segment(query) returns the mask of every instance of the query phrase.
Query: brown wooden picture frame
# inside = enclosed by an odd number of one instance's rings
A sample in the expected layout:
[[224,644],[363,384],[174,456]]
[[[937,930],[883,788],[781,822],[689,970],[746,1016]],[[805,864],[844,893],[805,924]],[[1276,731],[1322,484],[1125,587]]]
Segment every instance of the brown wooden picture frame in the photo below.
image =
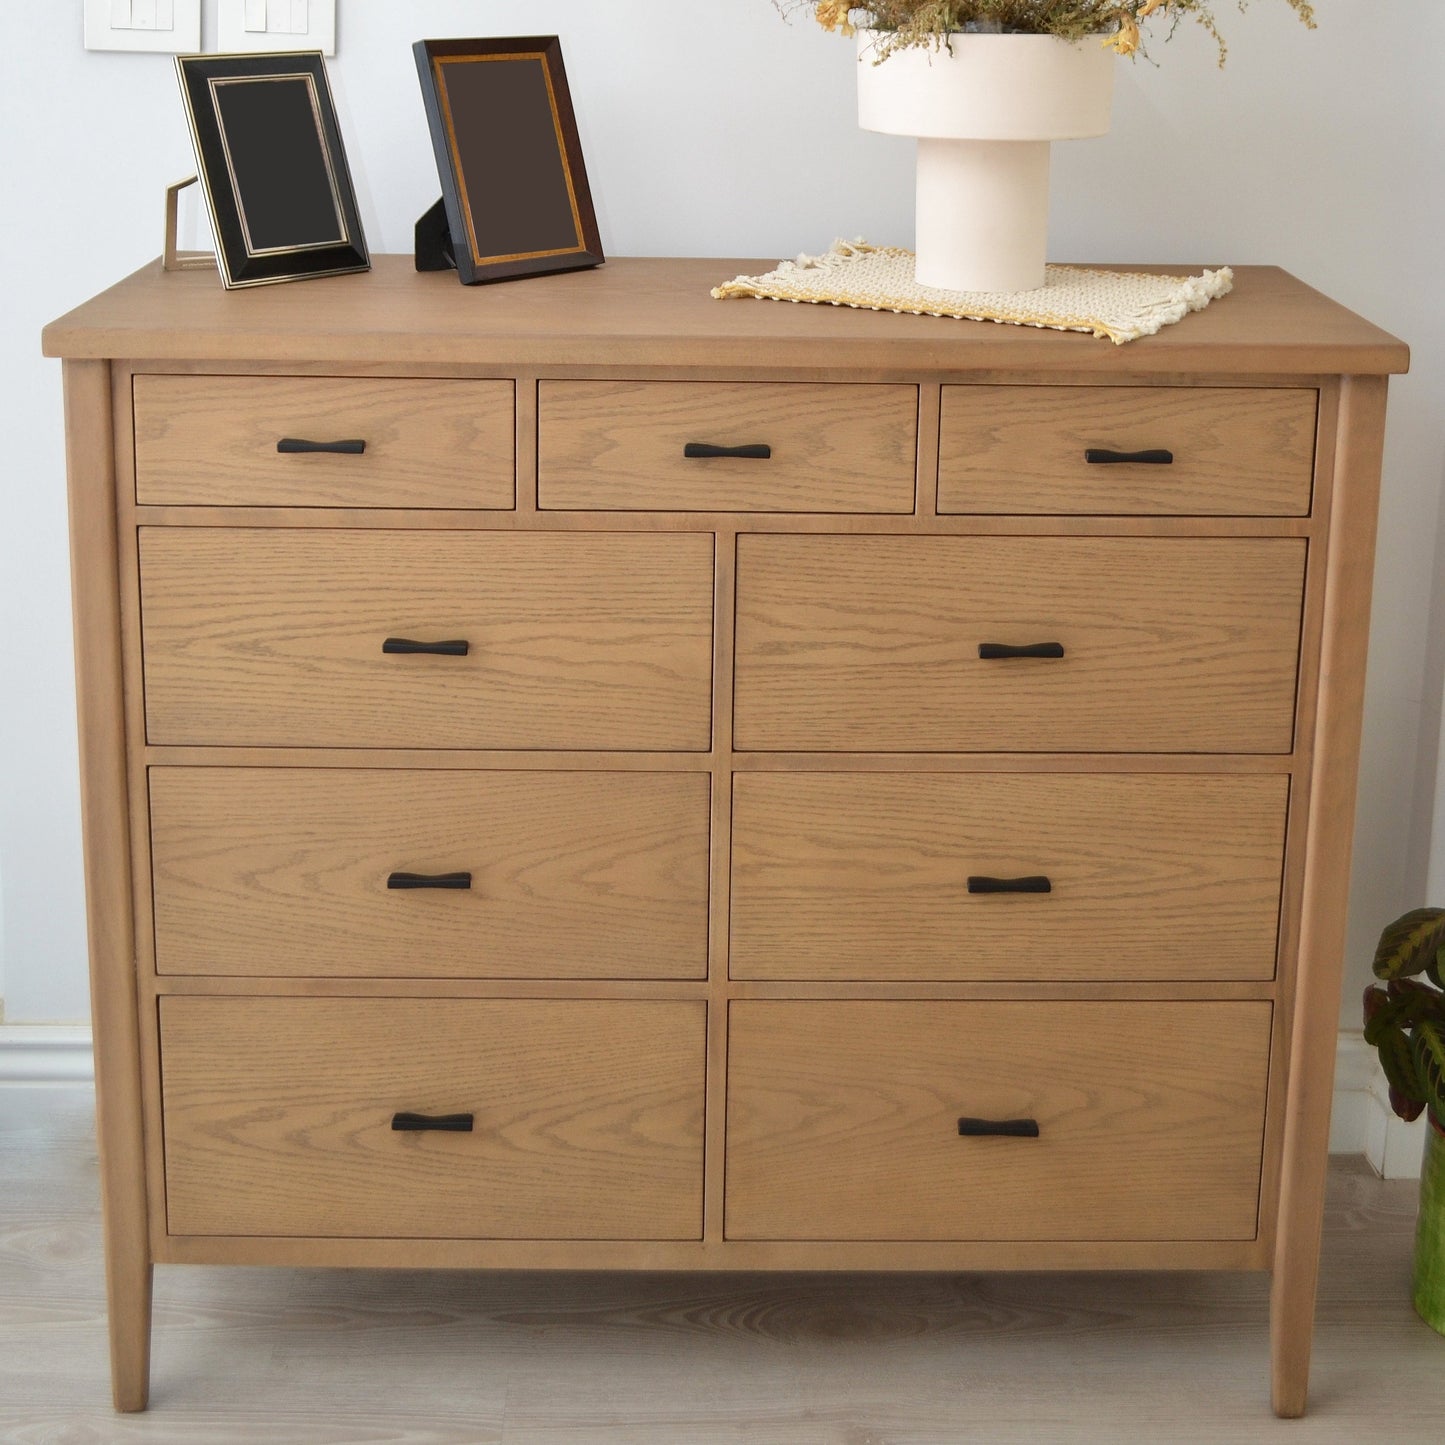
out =
[[442,199],[451,240],[451,259],[464,285],[601,265],[603,255],[558,36],[423,40],[413,47],[443,192]]

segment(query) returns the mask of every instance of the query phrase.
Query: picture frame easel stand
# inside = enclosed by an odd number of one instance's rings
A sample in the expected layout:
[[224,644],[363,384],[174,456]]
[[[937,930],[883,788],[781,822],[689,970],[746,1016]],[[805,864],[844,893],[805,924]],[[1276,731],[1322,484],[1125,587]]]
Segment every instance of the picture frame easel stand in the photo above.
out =
[[198,175],[194,174],[166,188],[164,245],[162,259],[162,270],[167,271],[218,269],[214,254],[204,251],[180,251],[177,246],[179,194],[190,186],[198,183]]

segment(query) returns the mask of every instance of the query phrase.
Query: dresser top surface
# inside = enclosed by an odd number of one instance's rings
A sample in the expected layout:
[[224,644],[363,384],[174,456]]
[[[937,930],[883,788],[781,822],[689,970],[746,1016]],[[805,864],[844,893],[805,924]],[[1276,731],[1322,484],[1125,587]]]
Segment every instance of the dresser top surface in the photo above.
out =
[[[719,259],[619,258],[591,270],[463,289],[451,273],[416,273],[410,255],[376,256],[371,272],[226,292],[213,270],[166,272],[154,261],[45,328],[44,354],[63,358],[427,367],[650,366],[865,372],[1026,372],[1099,378],[1201,373],[1310,375],[1398,373],[1409,365],[1405,344],[1276,267],[1237,267],[1234,292],[1157,334],[1120,346],[1079,333],[822,306],[710,298],[710,289],[740,273],[765,272],[775,262]],[[1199,270],[1181,266],[1134,269],[1176,272]]]

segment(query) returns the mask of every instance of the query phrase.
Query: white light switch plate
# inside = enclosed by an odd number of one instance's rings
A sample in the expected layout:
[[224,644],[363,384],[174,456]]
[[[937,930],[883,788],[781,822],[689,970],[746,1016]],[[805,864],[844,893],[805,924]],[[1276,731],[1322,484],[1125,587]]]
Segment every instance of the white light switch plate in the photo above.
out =
[[319,50],[329,56],[335,54],[336,20],[336,0],[219,0],[217,16],[217,49],[222,53],[242,53],[264,51]]
[[84,0],[84,42],[86,50],[139,51],[174,53],[194,53],[200,51],[200,0]]

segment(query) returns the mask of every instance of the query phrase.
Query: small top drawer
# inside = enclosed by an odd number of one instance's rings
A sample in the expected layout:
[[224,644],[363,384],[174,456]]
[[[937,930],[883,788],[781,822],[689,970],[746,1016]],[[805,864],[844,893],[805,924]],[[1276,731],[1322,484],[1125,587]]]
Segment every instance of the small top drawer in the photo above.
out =
[[1310,512],[1317,392],[1305,389],[952,385],[942,388],[938,509],[941,513],[1294,516]]
[[[137,375],[134,379],[136,494],[140,504],[511,509],[514,505],[514,386],[512,381],[310,377]],[[338,443],[351,443],[345,450],[312,450]]]
[[539,504],[543,509],[876,513],[913,512],[918,395],[914,385],[591,381],[542,381],[539,390]]

